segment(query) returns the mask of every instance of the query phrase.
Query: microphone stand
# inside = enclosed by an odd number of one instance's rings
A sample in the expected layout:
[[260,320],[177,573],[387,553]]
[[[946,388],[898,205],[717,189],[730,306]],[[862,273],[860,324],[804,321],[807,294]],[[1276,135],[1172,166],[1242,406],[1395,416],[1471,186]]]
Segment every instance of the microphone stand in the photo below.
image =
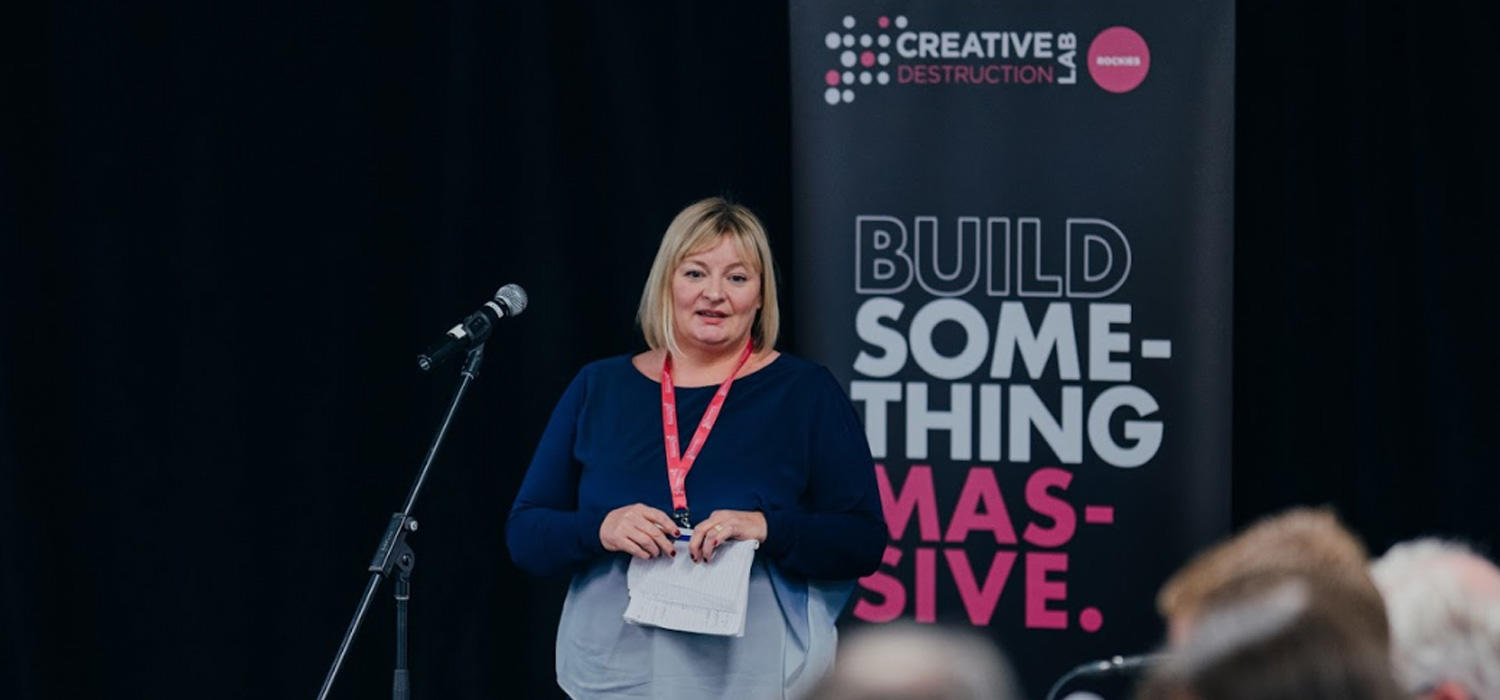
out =
[[409,674],[407,667],[407,608],[410,598],[410,575],[415,563],[415,555],[405,538],[418,529],[418,522],[410,515],[453,418],[468,387],[477,376],[483,357],[483,342],[468,351],[461,373],[462,377],[426,454],[401,510],[392,515],[368,568],[371,575],[317,697],[321,700],[326,700],[334,682],[382,580],[396,571],[395,597],[396,605],[396,656],[392,687],[392,700],[408,700],[410,695]]
[[1062,688],[1080,676],[1094,676],[1134,672],[1165,661],[1169,655],[1162,652],[1127,656],[1117,655],[1105,660],[1091,661],[1076,666],[1057,679],[1046,694],[1045,700],[1054,700]]

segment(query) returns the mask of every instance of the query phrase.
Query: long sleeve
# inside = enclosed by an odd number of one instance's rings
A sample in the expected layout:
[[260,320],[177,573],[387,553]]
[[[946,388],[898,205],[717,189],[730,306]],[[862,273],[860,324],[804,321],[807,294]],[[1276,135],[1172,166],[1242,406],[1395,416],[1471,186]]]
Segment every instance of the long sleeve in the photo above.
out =
[[535,452],[509,516],[506,528],[507,544],[514,562],[529,573],[543,577],[565,573],[605,552],[597,534],[606,513],[579,509],[578,497],[581,466],[574,457],[574,444],[578,431],[578,420],[588,394],[588,378],[581,372],[571,383],[555,407]]
[[828,370],[818,368],[818,385],[807,435],[808,482],[798,505],[765,510],[768,534],[763,549],[787,571],[812,578],[833,579],[853,579],[877,570],[887,539],[870,451],[856,411]]

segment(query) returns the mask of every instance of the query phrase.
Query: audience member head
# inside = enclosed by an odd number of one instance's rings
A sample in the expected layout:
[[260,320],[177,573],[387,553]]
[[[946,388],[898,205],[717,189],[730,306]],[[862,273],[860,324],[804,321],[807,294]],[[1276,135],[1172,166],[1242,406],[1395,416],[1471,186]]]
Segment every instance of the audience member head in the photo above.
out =
[[1327,509],[1296,508],[1262,519],[1234,537],[1196,556],[1165,583],[1157,598],[1158,608],[1168,622],[1170,642],[1177,647],[1189,638],[1207,604],[1225,605],[1238,595],[1251,595],[1264,591],[1282,579],[1304,579],[1348,602],[1353,624],[1361,626],[1378,644],[1388,644],[1389,634],[1384,605],[1367,570],[1368,558],[1364,545]]
[[1397,700],[1405,697],[1394,680],[1384,639],[1374,639],[1360,619],[1359,601],[1333,585],[1296,575],[1257,579],[1270,587],[1223,602],[1210,600],[1198,611],[1192,634],[1140,687],[1138,700],[1278,700],[1286,697],[1312,700]]
[[1431,698],[1500,698],[1500,572],[1494,564],[1460,544],[1433,539],[1422,539],[1396,545],[1371,566],[1371,572],[1385,600],[1392,633],[1392,657],[1398,679],[1410,693]]
[[818,685],[809,697],[818,700],[1006,700],[1020,697],[1008,665],[1001,653],[988,639],[971,631],[905,623],[863,627],[850,634],[840,646],[836,667]]

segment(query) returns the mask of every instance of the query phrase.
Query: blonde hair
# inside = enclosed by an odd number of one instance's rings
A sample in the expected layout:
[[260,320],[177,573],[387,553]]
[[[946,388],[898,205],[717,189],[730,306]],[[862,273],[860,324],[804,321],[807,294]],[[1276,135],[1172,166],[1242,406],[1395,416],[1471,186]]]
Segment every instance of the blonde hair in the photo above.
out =
[[775,268],[764,226],[748,208],[714,196],[695,202],[678,213],[666,230],[654,260],[640,300],[637,318],[648,346],[653,350],[665,348],[675,355],[682,355],[675,336],[671,288],[673,273],[681,262],[690,255],[712,248],[726,235],[733,241],[744,264],[760,277],[761,306],[751,326],[750,333],[756,352],[774,348],[779,332],[779,314]]
[[1364,626],[1370,636],[1385,644],[1390,638],[1384,603],[1367,569],[1368,553],[1357,537],[1343,526],[1331,509],[1299,507],[1260,520],[1237,535],[1194,557],[1164,584],[1157,597],[1157,609],[1166,617],[1188,620],[1225,601],[1264,591],[1277,581],[1300,577],[1319,585],[1329,586],[1345,594],[1360,614],[1356,622]]

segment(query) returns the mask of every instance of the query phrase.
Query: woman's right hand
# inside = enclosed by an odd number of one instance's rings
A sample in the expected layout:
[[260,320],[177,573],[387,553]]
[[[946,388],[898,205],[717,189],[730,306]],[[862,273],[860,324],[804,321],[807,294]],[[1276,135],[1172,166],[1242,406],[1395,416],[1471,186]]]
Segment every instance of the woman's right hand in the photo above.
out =
[[676,556],[673,541],[679,534],[679,528],[663,511],[639,503],[615,509],[606,515],[600,528],[600,540],[605,550],[613,552],[624,552],[642,559],[649,559],[660,555]]

